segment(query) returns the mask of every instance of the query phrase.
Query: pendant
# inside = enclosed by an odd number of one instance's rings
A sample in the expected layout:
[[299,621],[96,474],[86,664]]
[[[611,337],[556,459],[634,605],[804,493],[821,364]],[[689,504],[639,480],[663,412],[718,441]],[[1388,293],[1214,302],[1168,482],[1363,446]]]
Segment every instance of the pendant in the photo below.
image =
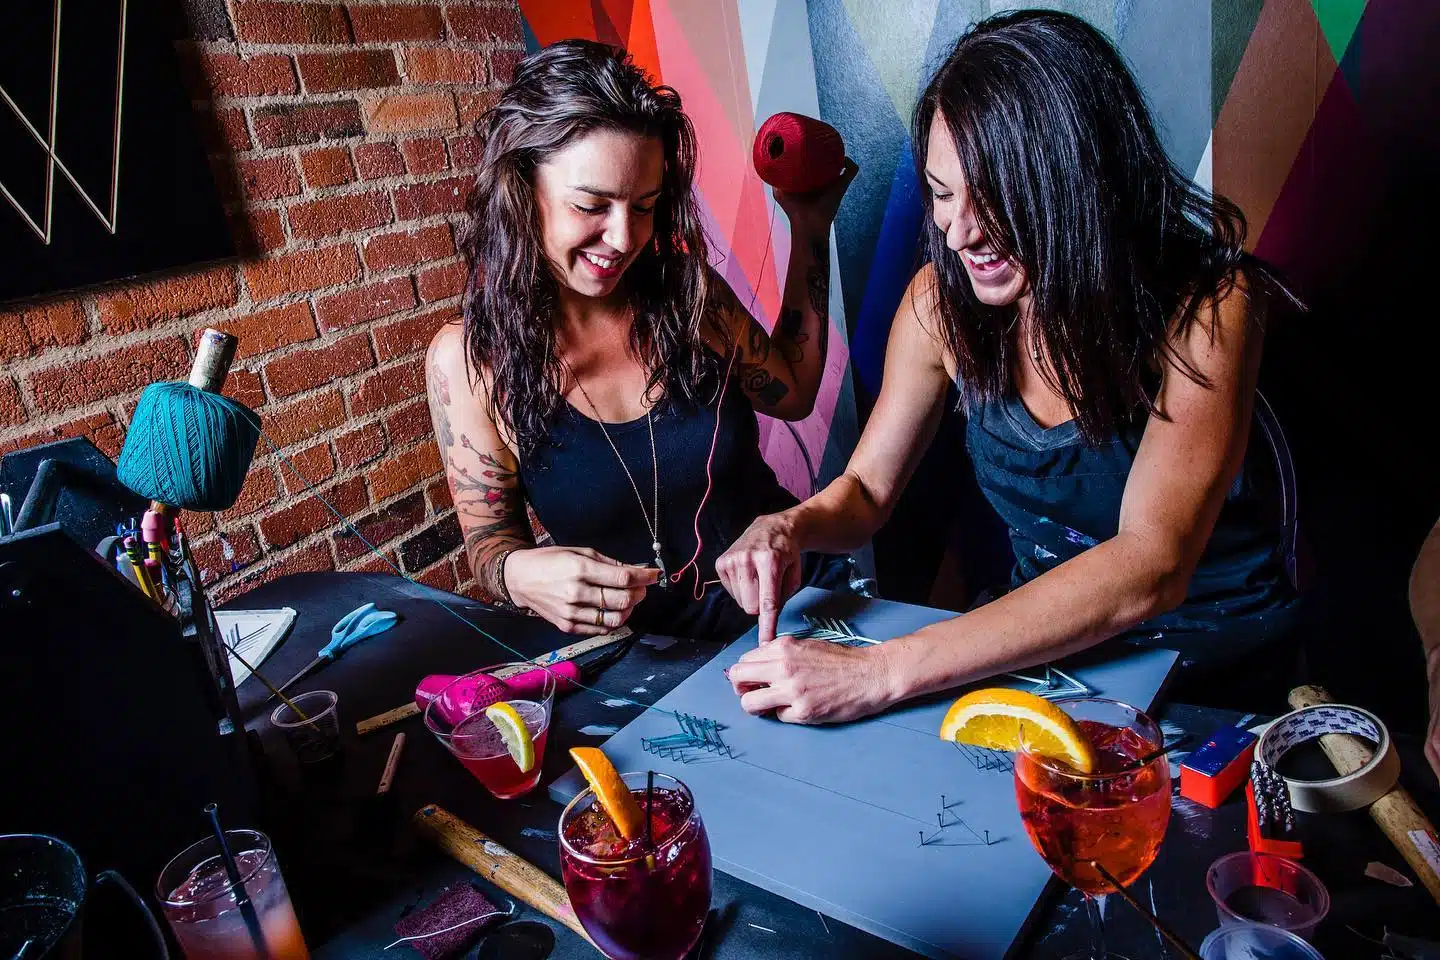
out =
[[663,589],[669,586],[668,572],[662,559],[661,544],[657,540],[652,542],[652,549],[654,553],[655,563],[660,572],[660,576],[656,584]]

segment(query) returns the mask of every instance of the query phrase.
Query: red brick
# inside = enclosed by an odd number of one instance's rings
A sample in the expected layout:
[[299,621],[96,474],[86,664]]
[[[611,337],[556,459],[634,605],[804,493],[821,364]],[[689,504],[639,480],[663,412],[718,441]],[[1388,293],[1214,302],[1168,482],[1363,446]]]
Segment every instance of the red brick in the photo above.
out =
[[337,458],[342,468],[348,469],[369,462],[383,453],[386,447],[384,430],[379,423],[371,423],[336,437],[334,442]]
[[428,403],[423,399],[407,405],[388,415],[385,420],[386,433],[392,446],[404,446],[431,435],[433,429]]
[[186,342],[179,337],[171,337],[121,348],[100,357],[68,362],[32,373],[28,377],[37,412],[55,412],[135,390],[156,381],[182,378],[189,368],[189,354]]
[[[225,538],[231,546],[233,558],[225,559],[223,543],[218,536],[208,538],[192,547],[192,553],[203,584],[208,585],[252,564],[261,556],[260,544],[253,531],[247,527],[225,532]],[[187,526],[187,535],[191,532]]]
[[457,262],[432,268],[417,275],[417,287],[422,301],[428,303],[456,296],[466,290],[467,270],[465,263]]
[[460,126],[466,129],[471,129],[477,120],[484,112],[497,104],[500,97],[500,90],[474,92],[456,91],[458,118]]
[[365,180],[372,180],[404,174],[404,165],[398,150],[392,142],[375,142],[358,145],[355,149],[355,158],[360,177]]
[[357,476],[340,482],[325,492],[326,499],[347,518],[367,508],[371,504],[363,477]]
[[410,277],[406,276],[382,281],[358,288],[329,295],[318,300],[317,310],[322,328],[327,332],[386,316],[414,307],[416,303],[414,287]]
[[265,368],[265,376],[272,396],[283,398],[374,367],[374,362],[368,335],[361,333],[318,348],[299,351],[269,362]]
[[222,392],[226,396],[254,409],[264,404],[265,398],[263,386],[258,374],[252,371],[232,368],[227,377]]
[[310,240],[358,231],[383,225],[393,221],[390,200],[382,192],[370,192],[325,198],[293,205],[288,209],[292,234],[298,239]]
[[307,94],[328,93],[345,90],[371,89],[395,85],[400,81],[394,55],[389,49],[352,51],[330,54],[302,54],[297,57],[297,63]]
[[9,441],[0,442],[0,455],[18,450],[73,437],[83,436],[90,440],[101,452],[114,459],[119,455],[125,430],[109,412],[101,412],[56,426],[46,428]]
[[252,145],[243,110],[235,108],[197,110],[197,126],[207,153],[227,156],[250,149]]
[[[358,417],[401,402],[425,395],[425,382],[422,358],[371,374],[350,393],[351,414]],[[392,446],[396,442],[391,436]]]
[[451,137],[448,142],[451,159],[454,166],[460,168],[477,166],[481,162],[483,147],[479,138],[472,136]]
[[347,571],[388,574],[399,571],[398,558],[394,551],[390,550],[385,552],[383,556],[376,556],[367,552],[365,560],[344,567]]
[[234,267],[228,265],[196,273],[183,274],[124,288],[117,292],[100,297],[96,302],[101,322],[106,332],[113,334],[127,333],[149,328],[155,321],[173,318],[211,308],[229,306],[237,302],[239,294]]
[[327,247],[301,251],[249,263],[244,266],[245,282],[255,302],[261,302],[288,294],[318,290],[352,281],[360,275],[359,262],[353,246],[347,243]]
[[437,513],[453,508],[453,500],[448,483],[444,478],[426,485],[426,493],[430,503],[432,512]]
[[413,577],[418,582],[434,588],[448,592],[453,592],[457,584],[451,560],[447,559],[436,564],[426,571]]
[[448,166],[444,140],[438,137],[420,137],[401,142],[399,146],[406,163],[408,172],[419,175],[431,174],[444,171]]
[[214,590],[214,601],[217,605],[225,603],[259,586],[291,574],[334,570],[334,564],[329,545],[325,543],[316,543],[239,579],[222,583]]
[[234,158],[227,155],[212,155],[207,158],[219,199],[223,207],[230,208],[239,207],[243,198],[236,171]]
[[294,94],[298,90],[294,67],[290,58],[284,55],[264,54],[243,58],[231,53],[213,52],[201,56],[200,63],[208,89],[214,96],[247,97]]
[[362,105],[365,129],[372,133],[401,133],[430,130],[450,131],[456,129],[458,123],[454,96],[449,91],[411,94],[394,94],[366,100]]
[[504,87],[512,81],[514,74],[525,54],[521,51],[504,49],[493,49],[490,53],[490,83],[495,86]]
[[12,312],[0,313],[0,361],[29,355],[41,349],[77,344],[88,336],[88,323],[80,301],[71,299],[55,301],[45,304]]
[[373,328],[377,357],[382,362],[423,351],[443,325],[449,322],[460,322],[460,314],[452,307],[447,307]]
[[340,100],[329,102],[273,105],[254,110],[252,115],[255,137],[264,148],[285,147],[357,136],[363,132],[359,106],[355,100]]
[[409,267],[422,262],[444,258],[453,254],[455,249],[449,224],[441,224],[434,226],[374,235],[362,241],[362,253],[367,268],[372,272],[382,272],[398,267]]
[[183,511],[180,522],[187,539],[191,540],[213,529],[215,525],[213,514],[206,512]]
[[236,35],[240,40],[256,43],[295,44],[341,44],[351,42],[352,36],[343,10],[339,5],[284,2],[265,2],[261,0],[235,0],[232,7]]
[[287,154],[268,157],[240,160],[237,165],[242,188],[247,199],[254,201],[272,200],[299,195],[301,191],[301,185],[294,160]]
[[343,563],[370,553],[369,549],[361,538],[373,547],[378,547],[397,536],[411,533],[425,521],[425,503],[420,493],[416,492],[395,502],[384,508],[354,521],[355,532],[344,527],[333,536],[337,558]]
[[275,503],[279,494],[279,488],[272,466],[268,465],[253,467],[248,473],[236,503],[219,514],[221,524],[229,524]]
[[430,5],[412,6],[382,5],[352,5],[348,9],[356,43],[414,40],[443,40],[444,30],[439,7]]
[[472,178],[465,176],[456,176],[428,183],[397,186],[393,191],[397,216],[401,220],[417,219],[434,215],[464,212],[465,202],[472,185]]
[[473,579],[474,574],[467,554],[465,550],[461,548],[452,559],[455,567],[457,582],[462,583]]
[[301,156],[301,164],[306,184],[313,189],[337,186],[353,182],[355,175],[348,149],[343,146],[310,150]]
[[293,402],[281,408],[267,410],[264,417],[265,433],[280,447],[287,447],[339,426],[344,422],[346,417],[343,399],[338,389],[327,391],[321,395]]
[[488,72],[485,55],[481,51],[443,47],[419,47],[405,50],[404,56],[406,79],[413,84],[454,84],[485,85]]
[[290,305],[254,312],[214,325],[216,329],[234,335],[239,341],[236,354],[237,359],[243,359],[293,344],[315,339],[317,335],[316,325],[308,302],[302,301]]
[[283,248],[288,243],[280,210],[248,208],[231,217],[232,232],[238,247],[243,253],[254,255],[267,253]]
[[288,455],[286,461],[278,464],[282,485],[288,495],[293,496],[307,492],[312,487],[318,487],[332,479],[334,472],[334,461],[327,444],[323,441],[297,453]]
[[24,422],[27,418],[17,384],[9,377],[4,377],[0,382],[0,427],[9,427],[18,425]]
[[491,7],[471,7],[451,6],[446,9],[446,15],[452,36],[459,40],[488,43],[492,42],[523,43],[524,35],[519,11],[516,6]]
[[383,500],[416,486],[440,473],[442,468],[439,454],[434,441],[427,441],[412,449],[387,458],[369,471],[368,475],[372,496],[378,500]]

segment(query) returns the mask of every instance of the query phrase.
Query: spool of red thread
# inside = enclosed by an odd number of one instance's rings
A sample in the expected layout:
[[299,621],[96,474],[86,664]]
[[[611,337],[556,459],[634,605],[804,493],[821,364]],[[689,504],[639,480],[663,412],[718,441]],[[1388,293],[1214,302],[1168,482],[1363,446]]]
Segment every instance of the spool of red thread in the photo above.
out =
[[756,134],[753,149],[753,161],[756,172],[763,181],[781,190],[798,193],[805,193],[827,186],[843,173],[845,162],[843,139],[835,128],[817,119],[794,113],[782,112],[771,116]]

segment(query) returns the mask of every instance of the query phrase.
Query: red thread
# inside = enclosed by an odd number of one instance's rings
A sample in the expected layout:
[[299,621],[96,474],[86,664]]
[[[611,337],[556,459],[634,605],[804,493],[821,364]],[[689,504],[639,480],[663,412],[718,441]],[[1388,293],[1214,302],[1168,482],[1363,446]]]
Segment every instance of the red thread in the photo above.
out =
[[761,179],[772,186],[788,192],[801,193],[814,191],[835,181],[843,173],[845,162],[844,144],[838,130],[823,121],[795,113],[783,112],[770,117],[756,134],[752,153],[754,168]]

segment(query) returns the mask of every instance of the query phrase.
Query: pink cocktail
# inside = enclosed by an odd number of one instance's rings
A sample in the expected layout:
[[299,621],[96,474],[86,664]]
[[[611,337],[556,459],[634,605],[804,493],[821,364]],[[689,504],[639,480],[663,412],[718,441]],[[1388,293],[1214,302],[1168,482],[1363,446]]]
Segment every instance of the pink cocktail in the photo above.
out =
[[[527,793],[539,783],[553,704],[555,679],[543,673],[538,682],[529,682],[524,691],[529,698],[510,698],[503,679],[484,685],[494,696],[473,699],[476,678],[507,672],[534,671],[534,664],[498,664],[458,678],[430,702],[425,711],[426,726],[486,789],[499,799],[511,799]],[[521,717],[533,743],[533,762],[525,771],[519,767],[495,723],[485,715],[486,708],[503,698]],[[463,703],[466,711],[454,724],[450,722],[457,703]]]

